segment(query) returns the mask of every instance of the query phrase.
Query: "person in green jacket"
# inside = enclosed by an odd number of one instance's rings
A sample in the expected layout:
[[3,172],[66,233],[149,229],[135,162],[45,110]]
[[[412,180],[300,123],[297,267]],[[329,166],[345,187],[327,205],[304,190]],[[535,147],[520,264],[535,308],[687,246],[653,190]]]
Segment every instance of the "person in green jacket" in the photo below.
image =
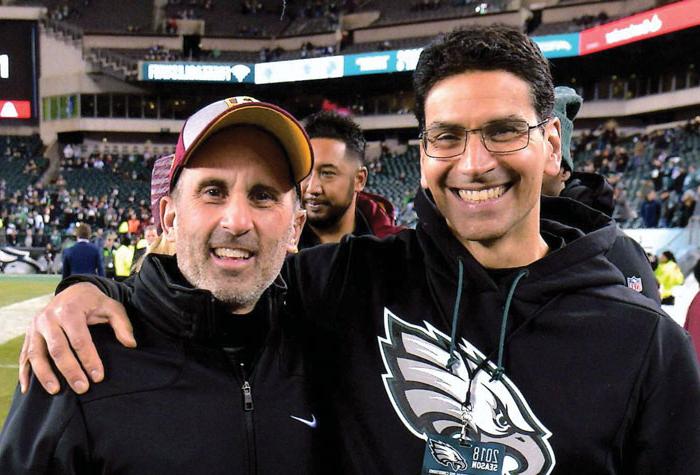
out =
[[659,263],[655,271],[655,275],[660,285],[661,305],[673,305],[675,302],[675,298],[672,292],[673,288],[684,283],[684,276],[676,261],[674,254],[670,251],[664,251],[659,258]]

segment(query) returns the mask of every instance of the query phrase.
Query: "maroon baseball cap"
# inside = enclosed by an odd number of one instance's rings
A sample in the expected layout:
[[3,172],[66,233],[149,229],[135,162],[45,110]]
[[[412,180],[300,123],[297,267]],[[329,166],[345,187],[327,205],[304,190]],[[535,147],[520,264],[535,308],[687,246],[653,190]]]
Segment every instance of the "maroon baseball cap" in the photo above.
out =
[[160,219],[160,210],[159,205],[161,198],[169,194],[170,188],[170,172],[175,155],[171,154],[162,156],[156,160],[152,171],[151,184],[151,213],[159,234],[162,230]]
[[204,107],[187,119],[180,133],[169,175],[169,191],[173,189],[181,172],[196,149],[211,136],[224,128],[236,125],[251,125],[261,128],[275,137],[285,151],[295,183],[298,184],[310,174],[313,164],[313,153],[309,139],[303,127],[291,114],[280,107],[245,96],[239,96],[218,101]]

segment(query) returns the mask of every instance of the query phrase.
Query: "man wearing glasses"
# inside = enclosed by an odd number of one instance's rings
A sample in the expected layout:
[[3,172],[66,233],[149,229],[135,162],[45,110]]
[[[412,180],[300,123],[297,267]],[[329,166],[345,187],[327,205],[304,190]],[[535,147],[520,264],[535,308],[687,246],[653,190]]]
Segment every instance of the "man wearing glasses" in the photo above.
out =
[[[560,172],[560,123],[551,117],[554,94],[549,67],[535,43],[518,31],[505,26],[474,26],[445,35],[423,51],[415,73],[416,113],[421,129],[421,188],[416,198],[419,226],[382,241],[348,236],[338,246],[322,246],[302,252],[287,261],[288,307],[308,324],[318,360],[315,384],[327,406],[318,418],[328,446],[328,473],[387,474],[539,474],[700,473],[700,380],[697,363],[686,334],[648,300],[625,286],[622,275],[604,258],[606,233],[588,233],[539,216],[542,177]],[[53,352],[64,350],[57,362],[71,382],[85,377],[58,333],[61,326],[70,338],[85,329],[82,315],[61,318],[56,310],[79,299],[85,308],[99,308],[105,297],[95,291],[69,294],[70,288],[37,318],[26,344],[40,382],[53,377],[39,356],[45,336]],[[96,355],[84,346],[78,353],[86,370],[101,370]],[[560,214],[579,215],[585,207],[571,200],[560,200]],[[124,326],[124,316],[110,315],[113,326]]]

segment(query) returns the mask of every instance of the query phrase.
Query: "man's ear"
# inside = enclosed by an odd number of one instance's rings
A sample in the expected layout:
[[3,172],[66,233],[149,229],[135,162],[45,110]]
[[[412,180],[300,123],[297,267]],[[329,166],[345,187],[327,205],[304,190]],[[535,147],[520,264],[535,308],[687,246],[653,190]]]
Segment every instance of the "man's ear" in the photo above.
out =
[[170,196],[164,196],[159,203],[159,209],[161,221],[161,225],[163,229],[163,234],[169,242],[175,242],[177,222],[177,211],[174,199]]
[[358,168],[355,174],[354,183],[355,183],[354,190],[355,192],[359,192],[363,191],[367,181],[368,177],[368,170],[364,165]]
[[424,162],[428,159],[424,152],[423,147],[422,145],[419,145],[420,153],[420,184],[423,189],[427,189],[428,188],[427,181],[424,174]]
[[544,168],[544,173],[550,176],[556,176],[559,174],[561,167],[562,154],[561,149],[561,125],[559,119],[554,116],[545,127],[545,148],[546,160]]
[[303,209],[298,209],[294,211],[293,224],[293,232],[291,233],[290,240],[288,244],[287,249],[288,254],[294,254],[298,252],[298,245],[306,220],[306,211]]

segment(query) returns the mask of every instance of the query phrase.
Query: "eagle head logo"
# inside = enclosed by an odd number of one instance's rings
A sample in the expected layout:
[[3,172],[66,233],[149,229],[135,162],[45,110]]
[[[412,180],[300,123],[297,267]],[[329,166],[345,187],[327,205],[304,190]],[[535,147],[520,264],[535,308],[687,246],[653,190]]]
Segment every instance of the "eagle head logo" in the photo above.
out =
[[468,466],[466,461],[459,452],[449,445],[439,440],[429,439],[428,444],[432,455],[435,460],[442,465],[450,467],[453,471],[465,470]]

